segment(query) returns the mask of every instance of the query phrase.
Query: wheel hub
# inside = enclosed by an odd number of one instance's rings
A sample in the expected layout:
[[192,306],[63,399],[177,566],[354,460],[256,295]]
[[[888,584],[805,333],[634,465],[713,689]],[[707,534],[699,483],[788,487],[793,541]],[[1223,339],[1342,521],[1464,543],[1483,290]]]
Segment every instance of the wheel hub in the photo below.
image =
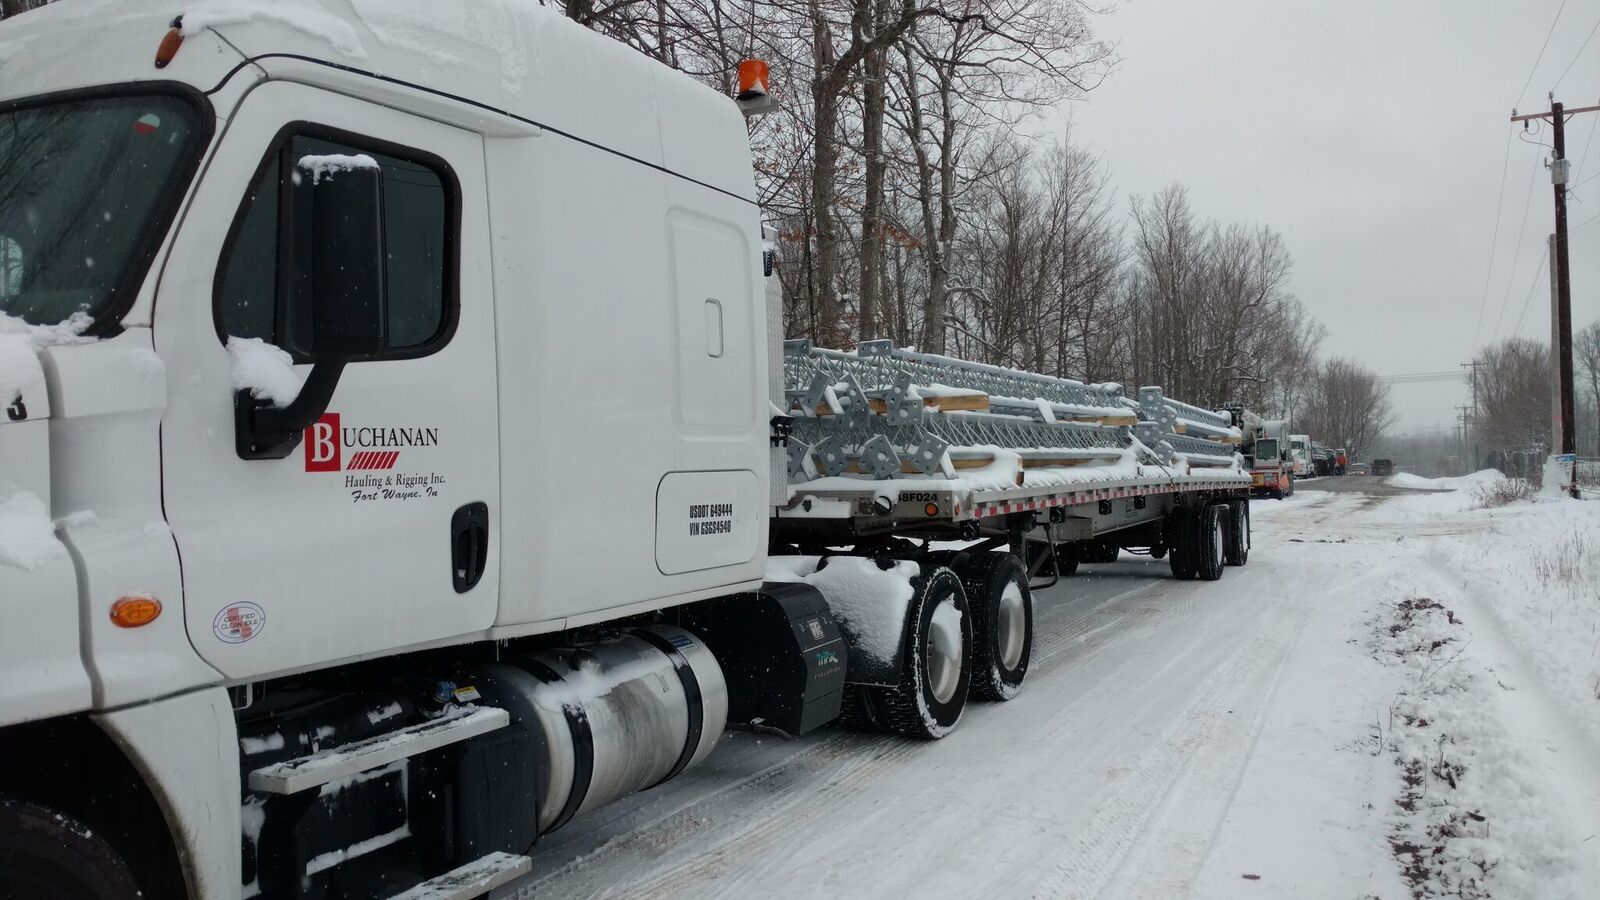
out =
[[1026,611],[1021,590],[1015,583],[1007,585],[999,600],[996,619],[997,657],[1006,670],[1014,669],[1019,663],[1024,651],[1026,635]]
[[960,612],[953,599],[944,599],[935,610],[929,627],[925,657],[927,662],[928,684],[931,694],[938,703],[948,703],[954,696],[959,685],[962,663],[962,636],[960,628]]

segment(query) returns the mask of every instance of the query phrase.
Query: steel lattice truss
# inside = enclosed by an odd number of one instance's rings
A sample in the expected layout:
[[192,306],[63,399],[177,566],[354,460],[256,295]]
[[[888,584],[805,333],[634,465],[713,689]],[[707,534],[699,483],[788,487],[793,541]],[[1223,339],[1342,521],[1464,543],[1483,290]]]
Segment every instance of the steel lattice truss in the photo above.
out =
[[[1158,387],[1141,387],[1137,403],[1124,397],[1118,385],[1096,385],[898,349],[887,341],[867,342],[855,354],[816,348],[807,341],[787,341],[784,350],[785,394],[789,411],[796,412],[789,441],[790,481],[802,481],[814,474],[837,475],[855,471],[882,480],[910,472],[930,474],[941,470],[947,457],[981,455],[984,448],[997,447],[1015,451],[1027,458],[1072,461],[1120,458],[1129,448],[1138,449],[1146,462],[1170,462],[1182,453],[1192,465],[1228,466],[1234,462],[1234,446],[1218,439],[1234,434],[1228,415],[1165,399]],[[982,396],[989,411],[946,411],[928,406],[953,391]]]

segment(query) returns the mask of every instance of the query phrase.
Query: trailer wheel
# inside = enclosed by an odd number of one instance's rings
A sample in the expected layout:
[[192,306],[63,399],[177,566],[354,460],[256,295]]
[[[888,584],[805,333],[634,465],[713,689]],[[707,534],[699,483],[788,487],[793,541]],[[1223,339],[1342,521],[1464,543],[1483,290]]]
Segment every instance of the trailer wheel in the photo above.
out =
[[973,640],[971,696],[978,699],[1002,701],[1011,699],[1019,692],[1030,662],[1033,637],[1033,607],[1026,572],[1020,560],[1012,554],[989,552],[954,556],[953,566],[963,583],[973,623]]
[[953,730],[962,715],[969,694],[973,640],[972,617],[960,579],[949,568],[929,567],[913,582],[914,592],[899,687],[872,689],[868,701],[889,731],[908,737],[936,740]]
[[1244,566],[1247,562],[1250,543],[1250,513],[1248,500],[1234,500],[1227,503],[1227,515],[1225,563],[1230,566]]
[[1195,545],[1196,517],[1194,510],[1187,507],[1176,507],[1170,514],[1167,520],[1165,530],[1165,541],[1169,548],[1169,563],[1173,576],[1181,580],[1192,580],[1195,576],[1197,569],[1196,549]]
[[1163,543],[1152,545],[1149,549],[1149,554],[1152,559],[1159,560],[1165,557],[1168,552],[1168,547]]
[[1194,531],[1195,563],[1195,576],[1202,580],[1211,581],[1220,579],[1225,563],[1224,513],[1227,504],[1213,503],[1202,508],[1197,517],[1198,528]]
[[27,898],[31,900],[133,900],[141,895],[134,876],[126,860],[104,837],[71,817],[28,802],[0,799],[0,898]]

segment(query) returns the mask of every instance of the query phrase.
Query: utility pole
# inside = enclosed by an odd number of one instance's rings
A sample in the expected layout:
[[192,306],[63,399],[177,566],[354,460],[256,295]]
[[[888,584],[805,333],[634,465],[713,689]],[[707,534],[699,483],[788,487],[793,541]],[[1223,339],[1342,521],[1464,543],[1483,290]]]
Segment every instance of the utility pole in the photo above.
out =
[[1480,450],[1476,425],[1481,412],[1479,405],[1478,386],[1478,371],[1480,363],[1477,359],[1470,362],[1459,364],[1463,367],[1470,367],[1471,371],[1470,380],[1472,395],[1472,419],[1470,432],[1471,436],[1470,444],[1472,452],[1471,471],[1475,471],[1480,463]]
[[[1550,164],[1555,210],[1555,230],[1551,263],[1557,283],[1557,322],[1558,346],[1551,349],[1558,354],[1559,361],[1561,438],[1559,453],[1576,455],[1575,407],[1574,403],[1570,285],[1568,256],[1566,194],[1569,166],[1565,153],[1565,122],[1568,117],[1581,113],[1600,112],[1600,105],[1566,110],[1563,104],[1554,100],[1552,92],[1550,96],[1551,107],[1548,113],[1517,115],[1514,109],[1511,121],[1550,120],[1553,130],[1553,149]],[[1577,496],[1575,482],[1571,494]]]

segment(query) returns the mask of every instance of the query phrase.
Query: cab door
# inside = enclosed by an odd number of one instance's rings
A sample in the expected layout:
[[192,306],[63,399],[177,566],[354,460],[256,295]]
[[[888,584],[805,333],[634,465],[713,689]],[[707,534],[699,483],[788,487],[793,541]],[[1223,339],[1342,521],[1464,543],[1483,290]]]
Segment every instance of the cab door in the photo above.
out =
[[[482,140],[477,135],[389,108],[287,82],[268,82],[250,91],[233,115],[175,240],[156,298],[155,345],[169,372],[169,404],[162,422],[163,502],[181,554],[187,632],[200,655],[232,678],[375,654],[483,630],[493,621],[497,603],[498,444],[494,330]],[[298,379],[310,373],[316,352],[303,293],[286,284],[286,257],[296,245],[293,193],[305,178],[341,178],[341,166],[375,164],[381,175],[384,293],[387,301],[385,349],[346,363],[320,416],[271,458],[255,458],[239,429],[235,387],[269,387],[290,369]]]

